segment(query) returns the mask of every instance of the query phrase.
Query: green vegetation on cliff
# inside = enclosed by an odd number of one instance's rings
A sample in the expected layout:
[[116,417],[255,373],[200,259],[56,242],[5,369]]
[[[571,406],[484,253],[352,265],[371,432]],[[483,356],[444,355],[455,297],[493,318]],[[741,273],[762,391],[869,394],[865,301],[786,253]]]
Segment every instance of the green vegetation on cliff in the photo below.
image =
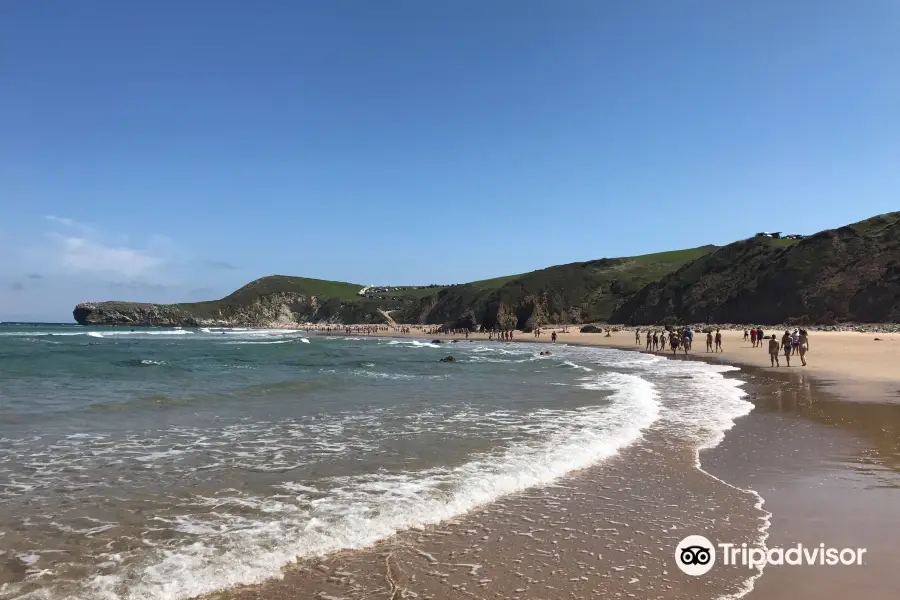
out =
[[833,230],[826,230],[801,240],[773,240],[766,238],[752,238],[730,244],[689,263],[646,287],[613,313],[611,321],[636,325],[662,322],[775,323],[830,323],[840,321],[875,322],[900,321],[900,212],[893,212]]
[[486,280],[445,288],[394,315],[398,321],[438,324],[455,323],[468,311],[472,312],[476,321],[488,327],[515,327],[525,329],[549,323],[576,323],[608,320],[615,309],[647,284],[714,250],[714,245],[696,248],[631,257],[604,259],[556,266],[519,275]]
[[763,237],[751,238],[720,247],[710,246],[623,258],[610,258],[555,266],[527,273],[447,286],[366,287],[350,283],[284,276],[262,277],[219,300],[175,305],[111,302],[79,304],[74,311],[75,320],[83,324],[268,326],[302,322],[366,323],[388,321],[387,314],[400,323],[412,323],[528,329],[550,323],[608,322],[634,324],[690,322],[757,323],[858,321],[877,322],[900,320],[900,213],[888,213],[852,225],[821,232],[801,240],[775,240]]

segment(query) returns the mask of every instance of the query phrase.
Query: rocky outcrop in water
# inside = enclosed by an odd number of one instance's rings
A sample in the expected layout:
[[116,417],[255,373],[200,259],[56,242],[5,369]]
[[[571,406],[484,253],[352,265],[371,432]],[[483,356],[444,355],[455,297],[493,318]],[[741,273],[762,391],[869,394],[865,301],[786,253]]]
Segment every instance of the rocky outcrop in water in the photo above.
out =
[[184,304],[161,304],[118,302],[90,302],[78,304],[73,312],[74,319],[81,325],[113,325],[183,327],[217,326],[230,327],[281,327],[307,323],[381,323],[385,321],[384,314],[377,309],[368,310],[363,302],[347,303],[330,300],[321,303],[318,297],[284,292],[278,292],[252,298],[246,303],[215,302]]

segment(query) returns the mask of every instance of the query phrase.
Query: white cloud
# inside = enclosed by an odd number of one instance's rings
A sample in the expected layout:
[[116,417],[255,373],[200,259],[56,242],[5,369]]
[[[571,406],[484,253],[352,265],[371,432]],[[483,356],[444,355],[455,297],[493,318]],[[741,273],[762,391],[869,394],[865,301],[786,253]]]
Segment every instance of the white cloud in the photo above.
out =
[[44,215],[46,220],[58,226],[57,231],[48,235],[57,242],[53,248],[54,262],[68,271],[127,278],[131,279],[149,275],[151,271],[163,265],[174,252],[174,242],[163,236],[151,236],[147,244],[137,247],[128,240],[127,236],[119,236],[115,241],[105,238],[93,227],[70,218],[53,215]]
[[53,215],[46,215],[45,218],[49,221],[69,227],[74,227],[77,225],[75,221],[69,218],[55,216]]
[[164,263],[164,259],[144,251],[125,247],[111,247],[94,240],[83,237],[62,237],[60,261],[64,267],[79,270],[112,273],[129,277],[139,276]]

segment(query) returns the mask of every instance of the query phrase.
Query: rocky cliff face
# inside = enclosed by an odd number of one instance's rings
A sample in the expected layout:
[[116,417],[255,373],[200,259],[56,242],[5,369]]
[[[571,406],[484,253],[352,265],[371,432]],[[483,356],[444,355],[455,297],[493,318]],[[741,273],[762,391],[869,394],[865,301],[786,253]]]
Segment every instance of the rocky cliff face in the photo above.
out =
[[718,322],[772,324],[785,323],[825,324],[846,321],[875,323],[900,321],[900,213],[889,213],[851,225],[821,232],[796,243],[758,238],[733,243],[690,263],[644,288],[613,313],[610,322],[640,325],[669,322],[678,323]]
[[216,302],[166,305],[158,304],[122,302],[91,302],[78,304],[72,314],[78,323],[84,325],[177,326],[186,327],[214,326],[233,327],[275,327],[308,322],[370,322],[377,323],[385,321],[385,317],[375,309],[369,310],[364,306],[332,300],[321,302],[318,297],[285,292],[280,292],[259,296],[246,303],[226,303]]
[[753,238],[720,247],[710,246],[635,257],[607,259],[556,266],[520,275],[440,288],[425,296],[416,293],[399,298],[359,297],[360,285],[282,276],[262,277],[218,301],[170,305],[112,302],[78,304],[73,315],[80,324],[187,326],[228,326],[269,327],[302,322],[355,323],[423,323],[462,327],[474,326],[531,329],[545,324],[607,322],[640,325],[660,323],[775,323],[900,322],[900,211],[832,230],[821,232],[800,241]]

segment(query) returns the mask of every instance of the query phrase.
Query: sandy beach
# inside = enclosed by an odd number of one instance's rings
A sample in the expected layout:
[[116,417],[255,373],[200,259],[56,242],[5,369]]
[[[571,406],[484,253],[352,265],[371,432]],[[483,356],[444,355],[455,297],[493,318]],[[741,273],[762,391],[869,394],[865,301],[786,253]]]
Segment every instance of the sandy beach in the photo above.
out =
[[[743,341],[743,331],[723,331],[723,354],[705,353],[705,341],[699,335],[688,358],[741,366],[732,376],[742,379],[756,409],[738,421],[719,446],[701,452],[702,470],[695,469],[690,454],[677,444],[666,449],[667,460],[659,461],[659,441],[649,436],[612,459],[569,476],[560,484],[513,495],[434,528],[403,532],[370,548],[338,553],[285,568],[283,579],[215,594],[210,598],[283,600],[289,598],[349,599],[354,598],[720,598],[734,587],[724,570],[711,577],[691,578],[678,572],[669,549],[686,528],[716,528],[737,542],[751,543],[756,526],[749,489],[765,498],[768,547],[799,544],[868,548],[867,563],[857,568],[767,567],[762,576],[737,595],[755,599],[835,599],[853,596],[888,600],[900,589],[899,556],[892,534],[900,525],[900,405],[897,401],[900,375],[895,369],[900,351],[900,335],[811,331],[808,366],[770,368],[767,351]],[[590,335],[557,328],[558,344],[593,345],[644,351],[635,342],[633,329]],[[411,333],[377,332],[372,335],[437,339],[447,342],[447,355],[467,338],[412,329]],[[746,505],[748,520],[716,517],[718,509]],[[547,328],[539,338],[516,331],[514,341],[549,342],[552,329]],[[471,333],[468,339],[484,342],[489,336]]]
[[[799,357],[792,357],[792,366],[787,368],[782,355],[781,364],[776,370],[814,377],[823,384],[834,388],[844,400],[861,401],[900,402],[900,333],[864,333],[848,331],[817,331],[810,328],[810,348],[807,356],[808,366],[801,367]],[[601,346],[629,350],[644,351],[645,328],[639,328],[641,343],[636,345],[633,327],[611,331],[608,338],[605,333],[581,333],[575,325],[566,330],[561,327],[549,327],[542,330],[540,338],[531,333],[514,332],[513,342],[520,341],[550,343],[551,334],[557,332],[557,343]],[[751,342],[743,340],[743,330],[722,330],[724,353],[706,353],[704,334],[695,334],[692,351],[686,357],[749,367],[770,368],[768,350],[763,347],[752,347]],[[468,335],[430,334],[423,329],[414,328],[410,333],[386,332],[380,335],[448,340],[461,339],[488,340],[488,334],[476,333]],[[784,330],[767,329],[766,335],[774,333],[780,338]],[[684,359],[685,355],[679,350],[675,358]],[[672,357],[671,350],[657,354]]]

